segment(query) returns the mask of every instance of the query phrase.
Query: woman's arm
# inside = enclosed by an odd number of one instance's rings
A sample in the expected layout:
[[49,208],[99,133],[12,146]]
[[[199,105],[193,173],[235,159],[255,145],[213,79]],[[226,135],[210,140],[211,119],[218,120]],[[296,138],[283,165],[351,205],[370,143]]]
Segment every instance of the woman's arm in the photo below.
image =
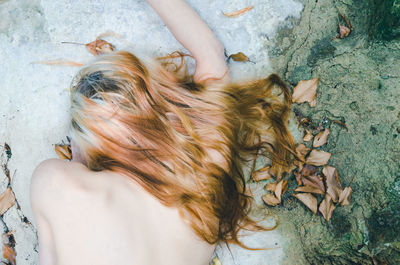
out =
[[146,0],[158,14],[178,41],[192,54],[196,61],[196,69],[194,75],[194,81],[197,82],[210,78],[221,78],[225,81],[229,80],[228,68],[225,61],[224,51],[224,47],[207,25],[195,11],[183,0]]

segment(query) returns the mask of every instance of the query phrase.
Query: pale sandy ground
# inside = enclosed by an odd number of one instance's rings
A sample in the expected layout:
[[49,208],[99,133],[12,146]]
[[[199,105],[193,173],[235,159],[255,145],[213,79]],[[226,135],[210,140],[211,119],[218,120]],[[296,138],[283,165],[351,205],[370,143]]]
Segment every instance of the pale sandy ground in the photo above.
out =
[[[35,61],[58,59],[66,59],[81,62],[88,62],[92,56],[81,46],[61,44],[62,41],[90,42],[100,33],[111,31],[121,34],[125,39],[109,39],[119,49],[127,47],[137,54],[159,55],[176,50],[184,50],[145,1],[123,0],[114,1],[98,0],[59,0],[8,0],[0,2],[0,78],[0,144],[8,143],[11,147],[13,155],[8,164],[12,178],[11,186],[16,195],[20,208],[13,206],[1,218],[4,230],[14,230],[18,265],[38,264],[37,243],[35,224],[29,202],[29,185],[32,171],[39,162],[47,158],[56,157],[53,144],[61,142],[65,137],[69,124],[69,105],[67,89],[72,78],[78,69],[71,67],[61,67],[30,64]],[[301,4],[294,0],[189,0],[188,2],[198,11],[225,45],[228,54],[243,52],[256,64],[231,63],[232,76],[236,79],[258,77],[264,77],[273,71],[269,63],[268,50],[273,44],[273,38],[279,24],[290,16],[298,18],[303,8]],[[225,247],[218,248],[216,254],[224,264],[256,265],[279,264],[284,257],[285,239],[276,231],[262,233],[258,233],[246,238],[244,242],[254,246],[279,247],[273,250],[252,252],[236,247],[231,245],[232,257]],[[225,18],[220,11],[231,12],[250,5],[254,5],[254,9],[239,18]],[[4,174],[0,171],[0,192],[4,191],[7,185],[7,180]],[[24,215],[32,224],[22,221]],[[4,154],[1,163],[6,162]]]

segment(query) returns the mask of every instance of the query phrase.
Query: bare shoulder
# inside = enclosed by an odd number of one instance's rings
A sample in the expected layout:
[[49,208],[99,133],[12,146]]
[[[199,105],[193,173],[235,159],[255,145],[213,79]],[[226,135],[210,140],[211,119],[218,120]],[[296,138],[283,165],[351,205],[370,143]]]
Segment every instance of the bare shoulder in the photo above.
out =
[[73,177],[75,172],[84,171],[86,166],[75,162],[64,161],[59,159],[48,159],[40,163],[35,169],[32,175],[30,185],[30,198],[33,210],[38,210],[48,208],[54,203],[60,203],[65,193],[69,190],[73,189],[76,184],[76,178]]

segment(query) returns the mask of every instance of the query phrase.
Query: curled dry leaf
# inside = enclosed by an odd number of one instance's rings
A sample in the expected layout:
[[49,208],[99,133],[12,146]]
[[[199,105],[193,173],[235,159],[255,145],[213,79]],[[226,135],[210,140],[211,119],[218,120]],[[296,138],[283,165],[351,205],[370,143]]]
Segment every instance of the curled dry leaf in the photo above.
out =
[[339,198],[338,202],[343,206],[349,205],[350,204],[352,192],[353,192],[351,187],[349,186],[342,191],[339,197]]
[[335,208],[334,204],[333,203],[332,198],[327,194],[321,203],[319,207],[319,210],[325,219],[328,221],[331,219],[333,212]]
[[280,203],[281,201],[281,197],[283,194],[287,189],[288,185],[288,181],[286,180],[282,180],[276,185],[275,190],[275,195],[279,201]]
[[214,259],[213,257],[212,264],[213,265],[222,265],[221,261],[216,257]]
[[252,9],[253,9],[254,6],[250,6],[245,8],[244,8],[234,12],[227,13],[223,13],[224,16],[229,17],[236,17],[240,16],[249,11]]
[[317,213],[317,198],[312,195],[308,193],[298,193],[293,195],[294,196],[298,199],[304,204],[315,214]]
[[9,186],[0,196],[0,215],[2,215],[11,207],[15,204],[15,196],[13,192]]
[[271,178],[270,170],[271,166],[267,166],[259,170],[253,172],[252,175],[252,179],[255,181],[267,180]]
[[77,62],[66,60],[49,60],[47,61],[40,61],[32,62],[32,64],[37,64],[52,65],[63,66],[67,66],[80,67],[84,65],[84,64]]
[[72,154],[71,149],[69,145],[55,145],[55,151],[59,157],[59,158],[64,160],[66,159],[71,160],[72,158]]
[[239,53],[229,55],[228,60],[231,59],[233,59],[235,61],[242,62],[246,62],[251,60],[243,53],[241,52],[237,52]]
[[273,206],[275,206],[280,203],[280,200],[279,199],[275,197],[276,196],[270,193],[268,193],[263,196],[262,197],[263,201],[268,205]]
[[294,190],[297,192],[302,192],[318,194],[324,194],[324,191],[320,190],[320,189],[313,186],[310,186],[309,185],[305,186],[299,187]]
[[318,83],[319,78],[313,78],[315,79],[307,80],[301,80],[293,90],[292,100],[293,102],[298,103],[309,102],[310,107],[314,107],[316,105],[316,101],[315,99]]
[[3,256],[6,261],[8,261],[8,264],[13,265],[17,264],[16,263],[16,254],[14,250],[9,245],[5,244],[3,244]]
[[85,45],[89,52],[95,56],[110,52],[112,52],[114,49],[113,45],[106,41],[98,38],[96,38],[96,40]]
[[327,192],[330,196],[334,202],[337,202],[341,193],[343,191],[338,173],[336,169],[336,168],[329,166],[325,166],[323,170],[323,173],[326,177]]
[[339,35],[338,37],[342,39],[346,37],[350,34],[351,30],[347,27],[343,25],[340,24],[338,25],[339,29]]
[[299,144],[296,148],[296,153],[299,160],[304,161],[305,159],[305,157],[310,150],[311,149],[307,147],[303,144]]
[[309,164],[317,166],[321,166],[326,165],[331,156],[331,153],[318,150],[313,149],[307,158],[306,161],[307,164]]
[[306,133],[304,137],[303,136],[303,141],[307,142],[312,140],[314,136],[313,135],[310,131],[306,129],[305,132]]
[[329,134],[330,134],[330,130],[331,129],[327,128],[325,130],[317,134],[314,139],[313,146],[314,147],[319,147],[323,145],[327,142]]
[[267,183],[265,186],[265,188],[266,190],[274,192],[276,189],[276,187],[277,183],[275,182],[271,182],[273,183]]

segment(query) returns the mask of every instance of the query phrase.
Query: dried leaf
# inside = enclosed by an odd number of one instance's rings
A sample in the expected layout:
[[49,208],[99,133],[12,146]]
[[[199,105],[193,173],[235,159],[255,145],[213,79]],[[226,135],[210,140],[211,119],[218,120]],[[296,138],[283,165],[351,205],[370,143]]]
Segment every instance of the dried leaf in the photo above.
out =
[[262,197],[263,201],[268,205],[273,206],[275,206],[280,203],[280,200],[279,199],[275,197],[276,196],[270,193],[263,195]]
[[312,195],[308,193],[298,193],[293,195],[294,196],[298,199],[304,204],[315,214],[317,213],[317,198]]
[[318,150],[313,149],[307,158],[306,161],[307,164],[309,164],[317,166],[321,166],[326,165],[331,156],[331,153]]
[[299,187],[294,190],[297,192],[302,192],[318,194],[324,194],[324,191],[323,191],[318,188],[311,186],[308,185],[306,186]]
[[306,177],[315,175],[316,172],[317,174],[318,168],[312,165],[305,164],[303,167],[303,168],[301,172],[302,176]]
[[338,37],[342,39],[346,37],[350,34],[351,30],[347,27],[340,24],[338,25],[339,27],[339,35]]
[[69,145],[55,145],[55,151],[59,157],[61,159],[66,160],[64,159],[71,160],[72,158],[72,154],[71,149]]
[[281,197],[283,194],[287,189],[288,185],[288,181],[286,180],[282,180],[276,185],[275,192],[274,190],[275,194],[275,195],[279,201],[280,203],[281,201]]
[[307,147],[303,144],[299,144],[296,148],[296,150],[297,158],[302,161],[306,160],[305,159],[305,157],[310,150],[311,149]]
[[231,54],[228,58],[228,60],[232,58],[234,61],[245,62],[250,61],[248,57],[243,53],[241,52],[239,52],[235,54]]
[[325,219],[328,221],[331,219],[333,212],[335,208],[334,204],[333,203],[332,198],[327,194],[321,203],[319,207],[319,210]]
[[342,191],[339,197],[338,203],[339,203],[343,206],[349,205],[351,200],[351,196],[353,191],[351,187],[349,186]]
[[213,257],[212,264],[213,265],[222,265],[221,261],[216,257],[214,259]]
[[63,66],[67,66],[80,67],[84,65],[84,64],[77,62],[65,60],[49,60],[47,61],[40,61],[32,62],[32,64],[37,64],[52,65]]
[[97,38],[95,41],[88,43],[85,45],[89,52],[95,56],[110,52],[112,52],[114,49],[113,45],[108,42],[104,40],[100,39]]
[[330,134],[330,130],[331,129],[327,128],[325,130],[317,134],[314,139],[313,146],[314,147],[319,147],[323,145],[327,142],[329,134]]
[[273,183],[267,183],[265,186],[265,188],[266,190],[274,192],[276,188],[277,183],[275,182],[271,182]]
[[305,186],[309,186],[319,190],[323,193],[325,193],[325,188],[324,184],[323,179],[321,176],[317,175],[312,175],[308,176],[304,176],[302,177],[302,181]]
[[256,181],[267,180],[271,178],[270,170],[271,166],[267,166],[259,170],[253,172],[252,177],[253,180]]
[[353,30],[353,27],[350,21],[345,15],[341,14],[340,15],[345,21],[348,27],[352,30]]
[[337,124],[346,129],[347,132],[348,130],[348,129],[345,123],[339,120],[331,120],[332,122]]
[[244,8],[234,12],[228,13],[223,13],[224,16],[229,17],[238,17],[251,10],[255,6],[251,6]]
[[297,183],[298,187],[299,186],[303,184],[302,181],[302,176],[300,172],[300,168],[299,171],[294,173]]
[[11,207],[15,204],[15,196],[11,188],[7,188],[0,196],[0,215],[2,215]]
[[336,202],[338,201],[339,197],[343,190],[342,188],[340,179],[337,171],[336,168],[329,166],[325,166],[323,170],[323,173],[326,177],[327,192],[335,203]]
[[17,264],[16,263],[16,255],[15,251],[11,247],[6,244],[3,244],[3,256],[8,262],[8,264],[13,265]]
[[298,103],[309,102],[310,107],[314,107],[316,105],[316,101],[315,99],[318,83],[319,78],[313,78],[315,79],[307,80],[301,80],[293,90],[292,100],[293,102]]
[[303,141],[307,142],[312,140],[314,136],[313,135],[310,131],[306,129],[305,131],[306,133],[304,137],[303,136]]

